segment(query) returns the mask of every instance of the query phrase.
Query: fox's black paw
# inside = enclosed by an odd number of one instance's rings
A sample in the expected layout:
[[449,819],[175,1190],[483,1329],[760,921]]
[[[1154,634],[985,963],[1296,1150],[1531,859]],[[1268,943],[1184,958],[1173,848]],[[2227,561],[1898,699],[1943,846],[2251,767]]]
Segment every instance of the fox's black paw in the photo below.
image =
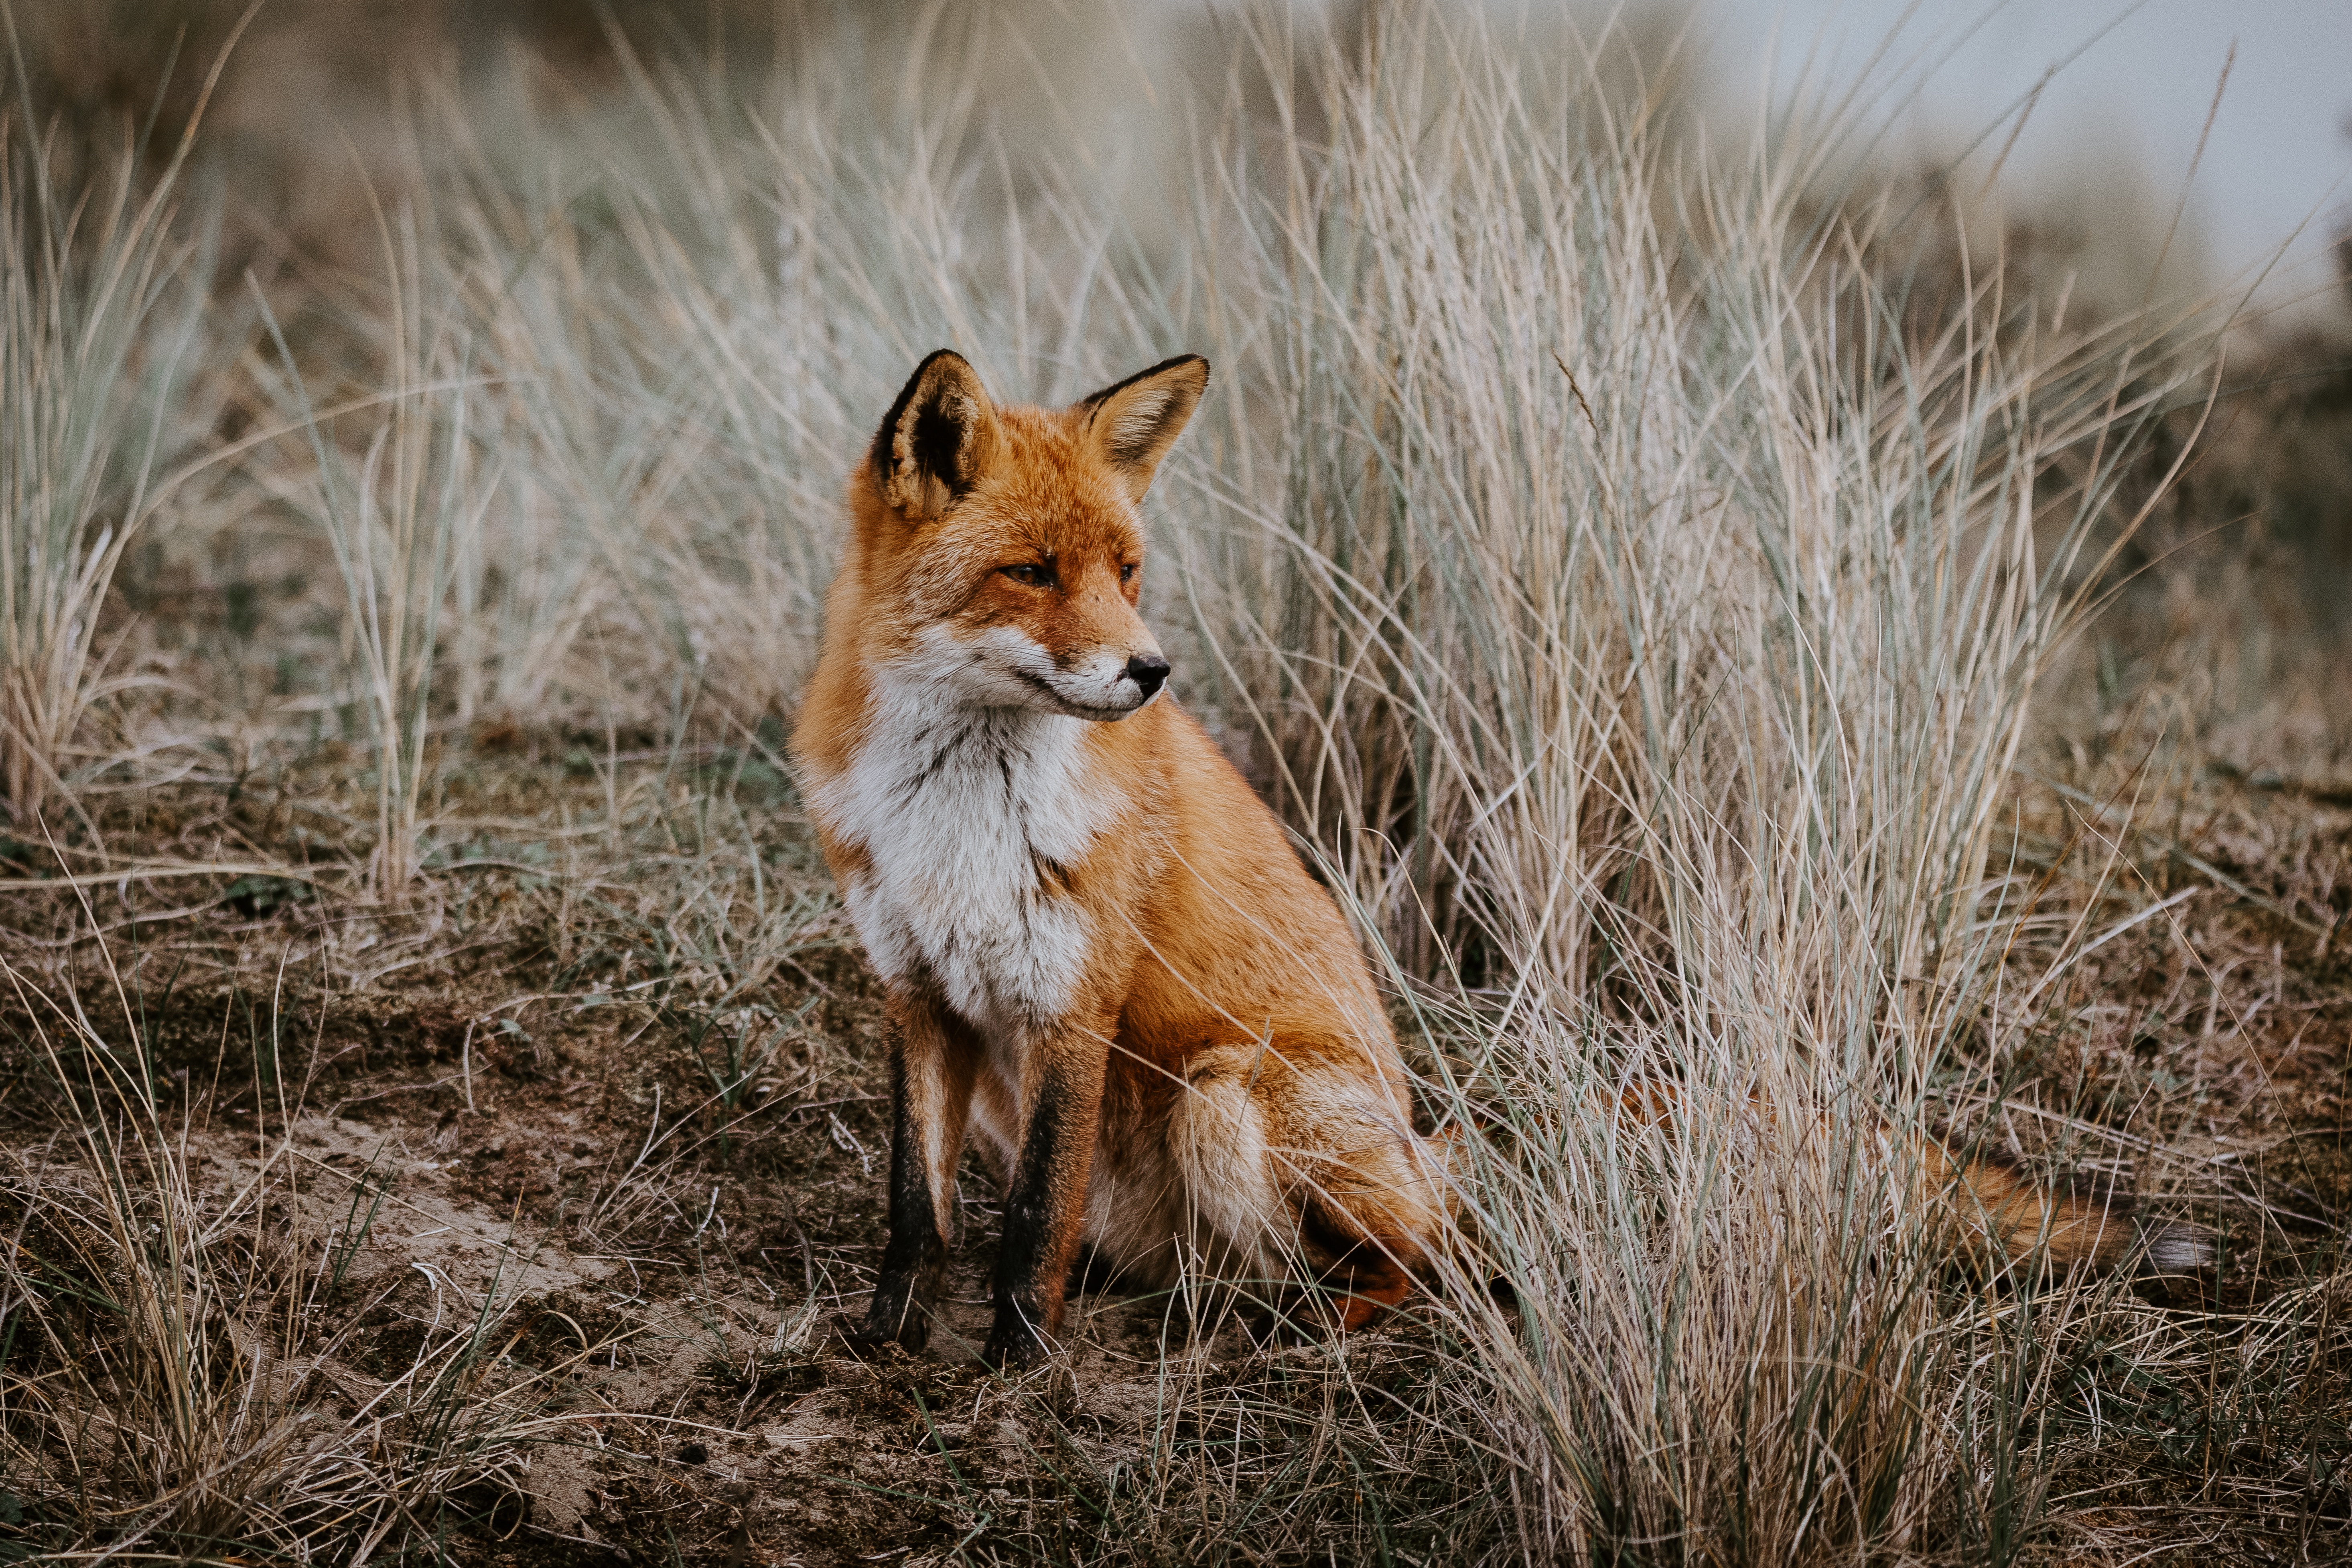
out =
[[1319,1337],[1313,1325],[1297,1315],[1295,1310],[1287,1310],[1270,1305],[1262,1304],[1244,1314],[1244,1328],[1253,1345],[1261,1352],[1277,1352],[1297,1349],[1316,1342]]
[[927,1348],[930,1333],[930,1314],[919,1307],[894,1312],[871,1311],[862,1322],[844,1318],[840,1322],[841,1337],[854,1352],[869,1352],[894,1345],[910,1353],[919,1353]]
[[982,1352],[982,1360],[992,1369],[1015,1373],[1031,1369],[1047,1359],[1053,1349],[1030,1318],[1016,1311],[1001,1311]]

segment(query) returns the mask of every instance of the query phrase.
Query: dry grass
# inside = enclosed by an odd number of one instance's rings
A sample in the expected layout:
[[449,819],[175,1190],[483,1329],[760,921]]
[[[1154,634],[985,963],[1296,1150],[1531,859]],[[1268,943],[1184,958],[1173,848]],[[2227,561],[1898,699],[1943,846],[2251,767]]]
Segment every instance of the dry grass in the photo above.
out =
[[[173,429],[215,487],[161,490],[121,572],[79,588],[135,686],[40,678],[79,712],[45,752],[76,814],[3,838],[7,1258],[0,1280],[0,1552],[202,1561],[1616,1562],[2309,1560],[2342,1551],[2352,1501],[2344,1258],[2352,853],[2341,725],[2307,698],[2325,628],[2252,658],[2271,574],[2219,584],[2179,542],[2277,474],[2255,421],[2205,417],[2209,345],[2147,321],[2059,323],[1997,269],[1922,283],[1907,199],[1819,184],[1855,125],[1800,127],[1738,159],[1678,153],[1619,56],[1514,50],[1435,6],[1328,40],[1254,13],[1171,130],[1167,199],[1139,204],[1133,167],[1027,157],[975,126],[987,38],[942,33],[885,71],[895,33],[803,32],[764,82],[607,38],[591,70],[515,53],[507,76],[408,78],[354,179],[366,235],[242,279],[183,341],[135,310],[94,397],[134,402],[163,347],[185,342]],[[1179,347],[1208,353],[1221,388],[1157,497],[1150,604],[1197,708],[1284,814],[1382,963],[1435,1120],[1478,1126],[1463,1191],[1476,1255],[1391,1323],[1340,1344],[1265,1348],[1230,1325],[1190,1337],[1171,1302],[1089,1295],[1069,1363],[1008,1383],[971,1363],[996,1215],[977,1175],[939,1353],[855,1361],[835,1334],[879,1254],[882,1020],[778,758],[825,580],[840,469],[908,364],[941,342],[965,349],[1008,395],[1065,397]],[[1884,1128],[1937,1127],[2212,1226],[2223,1256],[2210,1275],[2157,1282],[1951,1270]],[[1677,1079],[1687,1114],[1640,1131],[1593,1110],[1629,1071]],[[11,426],[80,406],[38,380],[9,386]],[[198,228],[159,205],[147,243],[160,269]],[[56,298],[121,264],[83,244]],[[2110,616],[2078,635],[2105,588],[2144,567]],[[27,484],[80,472],[27,446]]]
[[123,550],[194,470],[179,463],[195,433],[188,385],[207,352],[200,291],[187,276],[194,242],[175,231],[169,205],[177,163],[143,191],[122,157],[114,174],[79,189],[46,143],[13,112],[0,122],[0,243],[12,259],[0,286],[0,371],[12,389],[0,444],[0,800],[15,823],[31,826],[57,801],[85,714],[108,690],[110,649],[100,641],[100,615]]

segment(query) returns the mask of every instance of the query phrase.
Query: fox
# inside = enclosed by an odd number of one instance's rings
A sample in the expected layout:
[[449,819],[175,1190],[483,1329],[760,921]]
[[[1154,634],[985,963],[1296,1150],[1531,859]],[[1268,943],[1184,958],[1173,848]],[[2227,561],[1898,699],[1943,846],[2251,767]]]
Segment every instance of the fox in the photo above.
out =
[[[992,1169],[1004,1197],[985,1363],[1016,1372],[1055,1352],[1077,1256],[1134,1289],[1169,1289],[1188,1267],[1222,1278],[1281,1282],[1337,1332],[1359,1329],[1403,1302],[1454,1233],[1456,1137],[1416,1131],[1413,1084],[1372,971],[1331,893],[1312,877],[1276,815],[1171,689],[1171,664],[1138,609],[1147,556],[1146,495],[1209,388],[1210,365],[1195,353],[1167,359],[1062,408],[996,403],[968,360],[942,348],[917,365],[848,478],[843,555],[824,602],[821,646],[789,746],[804,802],[847,915],[886,993],[892,1111],[886,1246],[856,1342],[926,1348],[956,1227],[956,1177],[968,1142]],[[1936,1143],[1930,1176],[1965,1188],[1979,1226],[2066,1260],[2116,1261],[2131,1238],[2116,1205],[2048,1194],[2000,1162],[1952,1156]],[[1668,1089],[1628,1092],[1625,1115],[1672,1114]]]

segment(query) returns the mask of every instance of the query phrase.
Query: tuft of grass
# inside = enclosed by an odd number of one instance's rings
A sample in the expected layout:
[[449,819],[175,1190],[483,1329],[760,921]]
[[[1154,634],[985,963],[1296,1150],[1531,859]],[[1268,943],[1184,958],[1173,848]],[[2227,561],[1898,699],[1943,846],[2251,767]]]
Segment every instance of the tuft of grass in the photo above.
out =
[[[478,373],[470,328],[416,206],[375,211],[387,277],[380,388],[346,405],[321,410],[282,327],[261,305],[278,359],[287,429],[300,437],[307,466],[268,470],[267,488],[310,519],[329,541],[344,591],[343,652],[349,673],[349,702],[359,711],[373,755],[375,834],[367,876],[377,897],[397,907],[409,900],[424,853],[420,840],[434,781],[427,759],[447,617],[467,605],[460,585],[478,582],[484,566],[479,535],[502,479],[503,464],[478,423]],[[348,436],[338,416],[359,416]]]
[[[85,714],[114,688],[100,620],[115,573],[130,543],[186,474],[165,472],[190,436],[177,404],[215,346],[205,330],[200,247],[176,223],[173,202],[189,142],[184,139],[161,174],[144,182],[130,148],[81,187],[10,93],[0,113],[0,805],[20,828],[30,828],[69,793],[66,776]],[[12,24],[10,57],[21,81]]]

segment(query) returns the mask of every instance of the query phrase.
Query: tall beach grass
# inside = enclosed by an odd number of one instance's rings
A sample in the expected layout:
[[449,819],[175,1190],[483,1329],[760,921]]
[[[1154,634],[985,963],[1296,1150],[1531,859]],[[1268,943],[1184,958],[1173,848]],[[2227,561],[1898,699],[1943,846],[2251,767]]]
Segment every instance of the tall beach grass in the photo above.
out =
[[[1462,1193],[1480,1268],[1507,1279],[1515,1310],[1488,1308],[1475,1270],[1454,1281],[1465,1424],[1486,1424],[1518,1544],[1538,1559],[1793,1562],[2020,1539],[2032,1506],[2031,1386],[2050,1331],[2095,1296],[2040,1297],[2025,1260],[2005,1307],[1968,1306],[1946,1279],[1943,1218],[1901,1136],[1946,1126],[1964,1143],[1987,1135],[2006,1051],[2035,1009],[2004,962],[2034,897],[1988,854],[2037,677],[2080,619],[2095,559],[2133,521],[2112,504],[2140,436],[2185,372],[2131,327],[2061,332],[1990,282],[1925,321],[1878,265],[1912,221],[1892,194],[1821,192],[1839,124],[1777,126],[1738,154],[1678,163],[1638,100],[1596,102],[1578,71],[1549,82],[1473,24],[1404,8],[1350,62],[1320,62],[1329,144],[1225,142],[1201,293],[1269,302],[1242,331],[1209,335],[1235,416],[1194,449],[1185,574],[1221,707],[1297,827],[1392,957],[1401,991],[1435,983],[1425,1022],[1440,1120],[1487,1127]],[[1619,1089],[1638,1074],[1681,1087],[1672,1126],[1637,1131],[1618,1116]]]

